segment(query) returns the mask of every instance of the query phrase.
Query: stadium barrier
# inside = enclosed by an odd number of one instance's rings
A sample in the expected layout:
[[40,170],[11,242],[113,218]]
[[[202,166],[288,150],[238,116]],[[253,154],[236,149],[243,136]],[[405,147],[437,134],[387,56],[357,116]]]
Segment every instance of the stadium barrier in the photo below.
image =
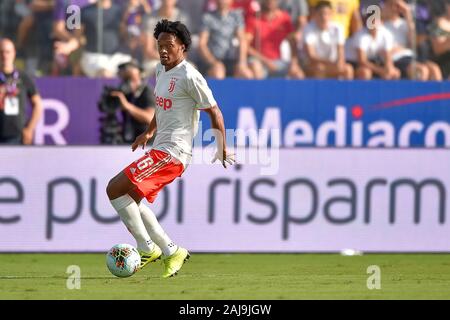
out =
[[[208,165],[211,149],[195,149],[194,163],[189,166],[185,174],[164,190],[152,207],[163,225],[175,241],[196,252],[333,252],[349,249],[382,252],[450,252],[449,218],[450,208],[450,149],[299,148],[275,150],[267,162],[253,161],[245,154],[254,149],[237,149],[240,165],[224,170],[221,165]],[[105,251],[116,243],[135,243],[114,212],[106,197],[105,189],[109,179],[128,164],[142,154],[142,150],[132,153],[129,147],[53,147],[2,147],[0,154],[0,252],[35,251]],[[266,166],[273,170],[263,172]]]
[[[224,114],[227,127],[232,130],[231,134],[237,145],[265,146],[269,142],[285,147],[322,147],[326,146],[349,147],[450,147],[450,82],[378,81],[363,81],[307,80],[301,81],[279,80],[252,81],[230,79],[221,81],[208,81]],[[103,86],[117,83],[112,81],[77,78],[39,78],[37,83],[44,99],[45,116],[37,131],[36,144],[83,145],[94,145],[99,143],[100,115],[97,105]],[[209,121],[204,121],[202,130],[208,131]],[[207,144],[206,139],[201,139],[200,144]]]

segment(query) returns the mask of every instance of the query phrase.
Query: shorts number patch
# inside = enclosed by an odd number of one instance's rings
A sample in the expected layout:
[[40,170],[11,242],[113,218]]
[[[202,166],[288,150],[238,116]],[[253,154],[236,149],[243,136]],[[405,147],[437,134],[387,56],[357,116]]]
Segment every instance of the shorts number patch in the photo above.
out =
[[137,164],[137,168],[142,171],[143,170],[151,166],[154,162],[152,158],[150,157],[147,158],[141,161]]

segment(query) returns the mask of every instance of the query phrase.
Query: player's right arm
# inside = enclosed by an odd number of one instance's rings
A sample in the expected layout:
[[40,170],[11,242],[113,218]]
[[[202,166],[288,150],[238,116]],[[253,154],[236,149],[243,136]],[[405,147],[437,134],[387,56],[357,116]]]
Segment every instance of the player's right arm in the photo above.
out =
[[146,131],[141,134],[137,137],[136,138],[132,145],[132,149],[133,153],[139,146],[142,146],[142,149],[145,149],[146,146],[148,141],[152,138],[156,131],[157,125],[156,120],[156,116],[154,116],[149,126]]

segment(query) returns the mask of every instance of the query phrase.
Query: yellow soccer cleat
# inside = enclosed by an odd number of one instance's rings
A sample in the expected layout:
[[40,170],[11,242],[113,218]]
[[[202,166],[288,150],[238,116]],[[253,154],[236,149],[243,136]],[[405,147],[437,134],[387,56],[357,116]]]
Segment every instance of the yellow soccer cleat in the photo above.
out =
[[140,251],[139,249],[139,253],[141,258],[141,262],[139,268],[139,270],[146,266],[148,264],[157,260],[161,258],[162,252],[160,248],[155,243],[152,251],[148,253],[149,252]]
[[185,249],[181,247],[178,247],[177,251],[173,254],[165,258],[164,257],[165,270],[162,276],[164,278],[172,277],[172,276],[176,275],[183,265],[185,261],[187,261],[190,257],[190,256],[189,252]]

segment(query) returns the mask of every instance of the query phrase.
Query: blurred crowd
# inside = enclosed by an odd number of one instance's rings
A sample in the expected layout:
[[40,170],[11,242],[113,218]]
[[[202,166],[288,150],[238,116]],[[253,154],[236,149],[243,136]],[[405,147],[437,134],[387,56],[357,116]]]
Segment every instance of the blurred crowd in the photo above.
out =
[[0,37],[12,39],[17,51],[16,65],[31,75],[65,75],[95,77],[116,77],[119,64],[133,60],[138,62],[146,76],[152,76],[159,58],[153,31],[157,21],[163,18],[182,21],[192,31],[193,47],[186,58],[207,76],[219,79],[230,77],[253,79],[280,77],[296,79],[311,78],[360,79],[409,79],[438,81],[450,78],[450,0],[328,0],[150,0],[0,0]]

